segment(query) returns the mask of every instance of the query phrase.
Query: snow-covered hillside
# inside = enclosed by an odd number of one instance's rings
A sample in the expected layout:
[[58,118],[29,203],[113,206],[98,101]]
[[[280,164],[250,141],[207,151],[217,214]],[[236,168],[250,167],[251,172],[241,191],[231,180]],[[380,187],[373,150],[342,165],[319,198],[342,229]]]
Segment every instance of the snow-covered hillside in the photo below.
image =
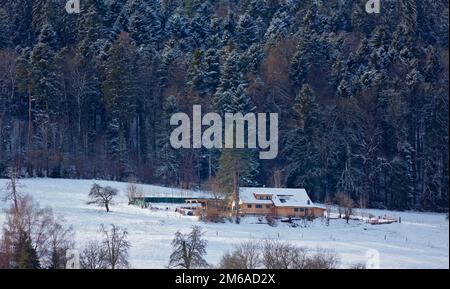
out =
[[[380,225],[375,226],[352,220],[349,225],[342,220],[332,220],[328,227],[323,220],[317,220],[305,227],[301,226],[294,228],[282,223],[275,227],[271,227],[265,224],[257,224],[256,218],[245,218],[239,226],[233,223],[215,224],[199,222],[195,217],[182,216],[174,212],[172,205],[169,210],[154,211],[128,206],[125,192],[127,184],[118,182],[95,181],[102,185],[108,185],[120,190],[120,194],[112,208],[112,212],[108,213],[102,208],[86,204],[88,192],[94,180],[44,179],[23,179],[21,183],[20,193],[32,195],[42,206],[51,206],[56,214],[64,217],[68,224],[73,225],[76,232],[77,246],[82,247],[87,241],[100,238],[98,230],[100,224],[116,224],[128,229],[131,244],[130,257],[131,265],[135,268],[162,268],[167,266],[171,248],[170,243],[176,230],[188,231],[192,225],[199,225],[205,229],[208,242],[208,253],[206,260],[212,264],[216,264],[224,252],[233,248],[233,245],[249,239],[261,240],[271,238],[287,240],[301,246],[318,247],[332,249],[338,253],[342,262],[342,267],[348,266],[356,262],[366,262],[366,252],[370,249],[378,250],[382,268],[449,268],[449,226],[444,214],[405,212],[370,210],[366,211],[378,216],[388,215],[402,218],[402,224]],[[171,195],[188,195],[189,192],[144,185],[144,193],[163,193]],[[4,187],[8,180],[0,179],[0,188]],[[3,210],[0,214],[0,222],[3,223],[5,216]],[[4,208],[8,205],[2,201],[0,207]]]

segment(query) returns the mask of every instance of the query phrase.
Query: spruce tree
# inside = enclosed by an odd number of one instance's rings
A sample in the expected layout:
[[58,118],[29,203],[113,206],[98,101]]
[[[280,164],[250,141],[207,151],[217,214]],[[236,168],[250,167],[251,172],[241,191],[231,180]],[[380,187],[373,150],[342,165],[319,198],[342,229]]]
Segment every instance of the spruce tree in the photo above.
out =
[[38,256],[36,251],[32,245],[31,239],[24,233],[22,237],[22,244],[20,244],[20,253],[17,265],[17,269],[40,269],[40,264]]
[[190,35],[193,39],[195,47],[201,47],[205,45],[211,30],[210,26],[211,22],[210,18],[211,16],[211,9],[210,4],[206,1],[194,1],[194,5],[193,9],[195,10],[192,19],[190,23]]
[[107,40],[109,36],[107,26],[107,9],[103,0],[87,0],[83,2],[83,13],[80,14],[79,24],[81,28],[79,33],[78,48],[84,57],[89,58],[101,57],[107,50],[106,46]]
[[161,178],[161,181],[165,184],[175,183],[177,186],[180,181],[180,173],[182,157],[180,150],[177,150],[172,147],[170,141],[170,135],[172,128],[170,125],[170,119],[174,113],[179,112],[177,100],[175,96],[169,96],[164,100],[162,109],[163,111],[161,116],[163,120],[159,125],[157,134],[158,156],[158,163],[156,175]]
[[240,84],[244,83],[243,75],[241,71],[240,62],[240,58],[238,53],[234,51],[229,53],[225,62],[223,65],[221,73],[220,83],[217,89],[214,99],[215,108],[222,113],[227,112],[231,112],[233,108],[232,100],[234,93]]
[[240,16],[237,24],[236,31],[239,47],[243,50],[245,50],[249,48],[257,39],[258,34],[257,28],[255,24],[255,22],[249,14],[244,14]]
[[289,32],[289,28],[292,23],[292,19],[289,14],[285,11],[280,11],[275,15],[274,15],[270,24],[264,36],[265,40],[270,44],[274,43],[281,39],[285,38],[288,34]]
[[204,58],[201,64],[201,72],[202,76],[200,80],[199,91],[201,95],[205,95],[211,98],[215,93],[219,84],[221,72],[220,69],[220,59],[218,54],[215,49],[209,49],[205,51]]
[[392,183],[393,188],[397,188],[392,192],[391,199],[391,208],[395,209],[404,208],[411,208],[413,197],[414,188],[413,179],[413,171],[412,152],[413,148],[407,143],[398,143],[398,156],[393,159],[392,164],[392,170],[393,174]]
[[10,32],[10,36],[14,47],[18,46],[23,48],[28,47],[32,47],[33,43],[36,39],[33,34],[32,23],[32,13],[33,1],[23,0],[19,0],[15,1],[9,1],[10,3],[5,2],[4,5],[6,5],[5,10],[8,14],[8,18],[6,18],[2,21],[9,21],[11,27],[15,27]]
[[137,81],[135,65],[136,57],[133,45],[130,43],[130,39],[126,34],[122,34],[110,49],[108,59],[105,65],[105,78],[102,87],[104,105],[107,113],[108,153],[114,161],[118,161],[123,165],[128,164],[128,158],[129,148],[126,141],[129,131],[129,126],[132,121],[135,114],[137,101],[137,94],[136,81]]
[[132,1],[130,5],[128,28],[130,32],[130,36],[136,46],[150,46],[154,49],[159,49],[162,35],[162,27],[159,2],[154,0],[152,1]]
[[[217,176],[228,192],[237,194],[237,200],[239,199],[238,190],[240,186],[256,186],[258,182],[257,178],[259,174],[259,163],[256,152],[248,148],[244,149],[234,148],[225,148],[221,150],[221,155],[219,159],[219,166]],[[250,98],[246,92],[245,85],[241,84],[235,90],[226,95],[230,100],[224,108],[224,113],[241,113],[245,115],[253,110],[253,107]],[[247,128],[243,131],[246,139]],[[248,142],[247,138],[244,143],[247,148]],[[232,128],[235,135],[236,133],[236,128]]]
[[0,49],[3,49],[8,47],[11,45],[11,41],[10,36],[11,30],[8,21],[8,16],[6,12],[3,8],[0,8]]
[[287,158],[287,164],[286,173],[289,184],[299,187],[304,187],[312,194],[321,190],[318,186],[323,175],[320,160],[320,146],[322,146],[324,128],[320,109],[313,91],[310,86],[305,84],[295,99],[293,109],[293,120],[291,128],[288,133],[288,137],[285,146],[284,154]]
[[55,128],[62,113],[63,95],[63,83],[60,70],[57,64],[57,41],[55,32],[51,24],[47,23],[42,28],[38,42],[34,47],[31,56],[29,93],[30,93],[29,109],[32,120],[33,128],[29,133],[31,144],[31,148],[41,153],[38,158],[42,164],[38,168],[39,173],[44,176],[48,176],[50,172],[49,164],[52,150],[56,149],[55,138]]

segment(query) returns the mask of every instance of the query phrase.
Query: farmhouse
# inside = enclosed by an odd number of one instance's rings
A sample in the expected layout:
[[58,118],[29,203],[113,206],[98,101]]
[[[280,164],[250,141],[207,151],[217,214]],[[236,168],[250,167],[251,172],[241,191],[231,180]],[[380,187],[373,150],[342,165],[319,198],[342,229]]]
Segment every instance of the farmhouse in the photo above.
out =
[[324,216],[325,208],[314,204],[310,199],[305,189],[268,188],[259,188],[241,187],[239,191],[239,202],[241,215],[268,215],[278,217],[311,217],[315,218]]
[[[239,211],[241,215],[263,215],[277,217],[310,217],[315,218],[324,216],[325,207],[314,204],[310,199],[305,189],[269,188],[263,187],[261,188],[241,187],[239,191]],[[224,217],[230,215],[235,208],[235,193],[230,199],[214,198],[209,192],[201,192],[188,191],[184,192],[168,192],[154,193],[144,196],[134,197],[130,203],[146,208],[153,204],[160,203],[180,205],[179,209],[188,210],[198,216],[209,218]]]

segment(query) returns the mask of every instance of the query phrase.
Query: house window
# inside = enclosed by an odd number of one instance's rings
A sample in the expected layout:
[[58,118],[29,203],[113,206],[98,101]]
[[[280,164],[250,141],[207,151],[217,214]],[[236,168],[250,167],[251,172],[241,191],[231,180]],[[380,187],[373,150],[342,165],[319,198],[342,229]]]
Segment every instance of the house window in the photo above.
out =
[[247,208],[251,209],[249,208],[252,208],[252,205],[250,204],[248,204],[247,207]]
[[258,209],[261,209],[262,207],[262,205],[256,205],[257,210]]
[[294,208],[294,212],[298,212],[299,210],[299,208]]
[[272,207],[270,205],[266,205],[266,208],[269,209]]
[[300,213],[301,212],[304,212],[305,209],[303,208],[299,208]]

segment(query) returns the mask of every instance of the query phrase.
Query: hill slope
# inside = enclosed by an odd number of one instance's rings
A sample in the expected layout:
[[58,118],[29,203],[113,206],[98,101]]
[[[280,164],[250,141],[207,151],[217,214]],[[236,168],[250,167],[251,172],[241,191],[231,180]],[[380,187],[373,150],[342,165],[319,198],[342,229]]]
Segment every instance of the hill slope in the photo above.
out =
[[[228,223],[222,224],[207,224],[200,222],[194,217],[181,216],[173,211],[173,206],[168,210],[152,211],[127,205],[125,191],[127,183],[98,181],[102,185],[109,185],[121,191],[109,215],[103,209],[95,206],[86,205],[87,194],[94,180],[42,179],[24,179],[20,190],[24,194],[30,194],[43,206],[51,206],[56,214],[64,217],[76,230],[77,247],[81,247],[89,240],[100,238],[97,231],[100,224],[115,224],[128,228],[131,245],[130,260],[133,268],[162,268],[167,266],[171,250],[170,243],[176,230],[188,231],[193,224],[200,225],[205,229],[208,242],[208,250],[207,261],[216,265],[224,251],[232,249],[234,244],[250,239],[278,238],[291,241],[302,246],[319,247],[333,249],[340,255],[343,267],[359,261],[365,263],[365,255],[368,249],[375,249],[380,252],[381,268],[449,268],[449,226],[444,214],[367,210],[375,215],[386,215],[401,216],[403,221],[399,224],[373,226],[353,220],[348,226],[343,220],[333,220],[328,227],[320,220],[315,221],[307,227],[293,228],[281,223],[276,227],[256,223],[256,218],[245,218],[240,225]],[[145,185],[144,192],[164,191],[168,194],[176,194],[176,190]],[[7,180],[0,179],[0,187],[4,187]],[[4,222],[3,210],[0,214],[0,222]],[[0,207],[5,208],[6,204],[1,202]]]

